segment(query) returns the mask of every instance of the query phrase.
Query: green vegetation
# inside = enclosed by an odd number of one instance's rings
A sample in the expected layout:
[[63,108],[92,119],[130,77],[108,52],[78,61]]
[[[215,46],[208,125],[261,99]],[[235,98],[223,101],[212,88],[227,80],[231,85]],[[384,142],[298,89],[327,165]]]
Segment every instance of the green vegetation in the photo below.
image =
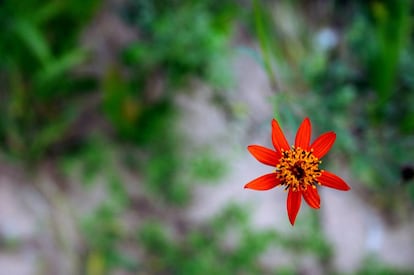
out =
[[259,1],[255,1],[255,24],[263,58],[263,63],[274,85],[281,91],[274,96],[273,101],[276,117],[291,128],[298,124],[305,113],[320,127],[320,132],[332,129],[339,135],[335,147],[342,149],[344,160],[337,164],[349,163],[349,169],[365,191],[371,194],[367,199],[377,204],[382,209],[399,209],[399,205],[411,206],[414,198],[401,199],[401,193],[410,193],[410,185],[405,185],[401,172],[406,165],[413,166],[411,157],[414,153],[413,135],[414,125],[412,106],[414,99],[411,62],[413,58],[410,17],[411,2],[403,0],[394,2],[384,1],[368,1],[364,2],[352,1],[349,6],[333,2],[325,7],[323,16],[318,18],[313,17],[298,3],[283,1],[278,5],[278,13],[291,15],[276,17],[275,23],[271,23],[273,14],[268,12],[271,4],[265,6]]
[[[234,85],[230,62],[240,38],[259,42],[260,54],[255,52],[275,92],[270,101],[276,117],[288,128],[295,128],[304,115],[308,115],[321,132],[332,128],[337,134],[337,148],[342,154],[332,163],[352,174],[367,200],[394,217],[394,211],[414,206],[413,172],[414,134],[414,41],[412,35],[412,4],[409,0],[387,1],[349,1],[349,5],[329,0],[323,15],[307,13],[307,1],[256,1],[252,3],[228,0],[173,1],[167,6],[163,0],[126,0],[119,4],[77,0],[21,1],[4,0],[0,6],[0,146],[1,158],[31,172],[49,162],[54,164],[55,173],[67,180],[73,186],[87,193],[96,188],[102,192],[104,197],[84,213],[76,213],[76,223],[82,242],[79,252],[79,274],[184,274],[301,274],[301,256],[312,256],[324,272],[335,275],[333,250],[325,236],[318,216],[306,212],[293,233],[253,228],[247,206],[229,204],[221,213],[196,225],[187,220],[184,211],[191,201],[195,185],[218,183],[228,170],[227,159],[217,156],[209,144],[191,147],[191,138],[178,130],[177,123],[181,113],[176,104],[177,95],[191,96],[191,84],[195,79],[210,86],[216,95],[211,103],[222,107],[227,105],[220,93]],[[94,19],[106,13],[116,18],[135,38],[110,52],[116,59],[99,73],[82,70],[96,59],[105,57],[85,49],[81,39],[87,28],[93,27]],[[398,271],[369,259],[356,274],[393,274]],[[268,267],[262,259],[274,251],[282,251],[290,261],[284,266]]]
[[[272,270],[261,265],[258,260],[266,252],[271,253],[271,248],[283,249],[285,254],[291,253],[297,255],[301,253],[312,253],[317,256],[323,261],[330,257],[330,252],[324,240],[319,238],[316,228],[304,226],[305,234],[294,236],[280,233],[274,230],[252,230],[246,212],[236,205],[231,205],[216,217],[199,227],[184,229],[184,232],[166,231],[161,223],[153,222],[147,223],[139,230],[138,239],[140,244],[144,247],[148,259],[142,264],[141,269],[145,272],[158,272],[162,274],[208,274],[212,272],[219,274],[274,274],[279,272],[279,268]],[[287,271],[286,267],[281,267],[280,271]],[[291,267],[292,273],[297,267]]]
[[3,27],[0,37],[0,73],[2,81],[0,107],[2,111],[0,122],[0,140],[5,152],[14,157],[29,162],[34,162],[58,150],[67,151],[78,139],[70,135],[73,126],[79,118],[84,106],[79,101],[87,96],[88,92],[93,88],[96,81],[86,75],[77,75],[74,69],[86,60],[87,54],[78,44],[78,37],[82,29],[89,21],[99,6],[99,1],[88,1],[87,5],[76,1],[50,1],[46,3],[42,1],[27,1],[17,4],[13,1],[3,1],[0,10],[0,22]]

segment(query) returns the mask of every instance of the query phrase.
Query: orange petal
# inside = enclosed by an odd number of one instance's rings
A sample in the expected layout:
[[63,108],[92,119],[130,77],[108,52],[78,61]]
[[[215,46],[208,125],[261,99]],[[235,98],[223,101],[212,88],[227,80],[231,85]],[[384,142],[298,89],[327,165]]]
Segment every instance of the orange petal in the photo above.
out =
[[321,158],[328,152],[334,143],[336,138],[336,134],[333,132],[327,132],[318,137],[313,143],[310,147],[310,148],[314,150],[313,153],[316,157],[320,159]]
[[320,197],[318,193],[317,189],[312,186],[309,186],[306,190],[302,192],[303,197],[309,206],[313,208],[318,209],[320,208]]
[[256,145],[251,145],[247,147],[247,148],[252,155],[259,161],[266,165],[275,166],[279,163],[279,159],[281,158],[281,153],[267,148],[262,146]]
[[306,117],[303,121],[298,129],[295,140],[295,147],[299,147],[307,151],[310,143],[311,133],[311,124],[309,118]]
[[266,190],[272,189],[273,188],[280,184],[280,182],[276,177],[275,173],[270,173],[272,174],[266,174],[258,178],[257,178],[250,182],[245,185],[244,188],[247,188],[261,191]]
[[324,186],[340,190],[345,191],[350,190],[350,187],[346,184],[344,180],[334,174],[331,173],[327,171],[322,171],[322,174],[316,179],[322,184],[320,185]]
[[289,189],[289,191],[287,199],[287,209],[289,220],[293,227],[296,217],[299,211],[301,204],[301,199],[302,195],[300,191],[292,191],[292,189]]
[[274,118],[272,121],[272,141],[275,149],[279,152],[281,152],[281,148],[282,149],[286,151],[290,150],[290,148],[289,144],[286,139],[285,136],[278,123]]

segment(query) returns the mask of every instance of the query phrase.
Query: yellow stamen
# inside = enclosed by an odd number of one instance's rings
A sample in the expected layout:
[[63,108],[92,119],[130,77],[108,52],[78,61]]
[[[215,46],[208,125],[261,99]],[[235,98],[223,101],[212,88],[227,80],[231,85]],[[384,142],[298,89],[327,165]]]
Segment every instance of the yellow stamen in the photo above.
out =
[[317,179],[321,174],[322,171],[319,169],[319,165],[321,162],[318,158],[313,155],[313,148],[309,151],[304,150],[300,147],[296,148],[292,145],[292,149],[287,151],[282,150],[282,156],[275,170],[277,178],[281,181],[281,184],[286,186],[285,189],[286,190],[290,188],[294,191],[305,190],[310,186],[315,189],[318,183]]

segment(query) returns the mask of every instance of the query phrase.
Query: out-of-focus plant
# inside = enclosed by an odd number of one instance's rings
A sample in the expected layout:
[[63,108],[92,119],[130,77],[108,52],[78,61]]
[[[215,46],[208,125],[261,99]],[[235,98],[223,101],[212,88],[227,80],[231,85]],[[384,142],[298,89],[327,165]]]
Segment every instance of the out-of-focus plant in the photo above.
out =
[[106,274],[116,269],[120,269],[128,271],[133,271],[137,269],[138,263],[136,258],[133,258],[125,252],[122,246],[127,244],[128,236],[121,219],[125,209],[116,207],[110,203],[104,203],[90,216],[85,219],[83,223],[83,231],[86,238],[86,243],[82,265],[83,274]]
[[364,260],[361,266],[355,273],[355,274],[360,275],[366,275],[364,274],[371,275],[386,275],[390,274],[403,275],[407,275],[412,274],[412,271],[408,270],[404,270],[403,268],[397,268],[393,266],[390,266],[370,256],[365,259]]
[[394,104],[393,100],[393,95],[397,93],[400,85],[397,81],[397,74],[401,65],[401,61],[409,43],[410,27],[410,12],[411,2],[407,0],[400,0],[395,2],[383,1],[369,1],[361,4],[360,13],[355,16],[354,30],[351,42],[351,47],[355,51],[362,62],[361,67],[365,70],[368,82],[376,96],[375,103],[372,107],[372,120],[379,121],[386,118],[390,103]]
[[[188,228],[185,232],[177,231],[172,228],[165,229],[162,222],[148,222],[139,229],[138,242],[143,248],[145,253],[139,268],[143,272],[162,274],[248,274],[286,274],[296,274],[301,268],[299,262],[294,262],[299,266],[288,266],[278,267],[274,270],[261,264],[259,260],[270,248],[283,248],[286,254],[293,253],[296,258],[300,252],[314,252],[314,255],[324,257],[324,248],[321,248],[326,244],[316,231],[312,231],[312,227],[306,227],[308,233],[300,236],[289,236],[271,229],[267,230],[253,230],[249,222],[248,215],[238,207],[234,205],[230,205],[211,220],[196,228]],[[323,258],[325,263],[329,258]]]
[[[228,45],[234,18],[231,10],[236,8],[234,4],[207,1],[196,4],[189,2],[175,3],[174,9],[168,8],[163,3],[156,1],[128,1],[127,8],[120,13],[128,24],[138,33],[138,40],[125,47],[118,63],[108,68],[101,81],[102,101],[101,110],[112,128],[114,134],[108,139],[119,141],[111,146],[102,145],[98,139],[80,148],[72,163],[68,158],[66,163],[69,168],[80,164],[79,159],[83,160],[81,169],[94,181],[97,171],[107,179],[105,188],[110,195],[85,221],[82,226],[86,239],[86,249],[82,268],[89,273],[110,272],[117,269],[135,271],[137,259],[133,260],[121,249],[126,242],[131,243],[129,234],[122,225],[122,215],[130,210],[142,216],[147,209],[141,209],[141,201],[125,192],[127,183],[121,181],[108,160],[115,156],[106,153],[112,148],[117,151],[116,158],[124,168],[138,176],[139,180],[133,188],[142,188],[151,191],[148,195],[151,199],[151,208],[184,206],[190,199],[192,187],[195,182],[215,180],[224,173],[224,165],[205,148],[194,149],[189,156],[182,151],[188,137],[182,136],[176,129],[178,114],[174,101],[174,92],[184,86],[191,77],[199,78],[217,88],[223,88],[228,81],[226,66],[223,62],[229,57]],[[157,218],[146,212],[150,219]],[[139,242],[135,248],[141,247]],[[137,200],[137,206],[133,203]]]
[[143,171],[148,187],[168,201],[182,204],[188,200],[190,183],[183,180],[179,172],[181,167],[185,167],[185,158],[180,151],[185,139],[173,128],[178,114],[174,101],[174,93],[179,89],[186,91],[183,87],[192,78],[198,78],[218,89],[230,84],[229,64],[225,63],[230,57],[229,43],[237,11],[240,7],[233,1],[220,2],[211,0],[200,1],[196,3],[189,1],[174,2],[172,7],[160,1],[131,0],[119,9],[119,14],[126,24],[137,33],[137,39],[125,47],[121,56],[120,64],[109,69],[102,82],[103,101],[102,103],[103,111],[113,127],[118,138],[142,148],[142,154],[136,159],[135,169]]
[[120,67],[110,69],[104,79],[102,88],[104,93],[104,111],[121,137],[140,143],[144,142],[148,143],[160,138],[159,130],[168,128],[168,124],[162,117],[172,116],[171,109],[173,105],[173,92],[179,84],[183,84],[191,77],[198,77],[212,85],[221,88],[229,81],[229,65],[225,62],[230,57],[229,40],[234,23],[235,13],[238,7],[233,1],[227,1],[223,3],[211,0],[200,1],[196,4],[190,1],[185,1],[174,3],[174,9],[160,1],[129,0],[120,11],[122,18],[138,35],[138,39],[125,47],[122,56],[122,63],[128,71],[127,75],[120,73]]
[[240,9],[237,3],[231,0],[222,1],[208,0],[199,1],[195,3],[191,1],[181,1],[167,5],[162,1],[131,0],[127,2],[122,14],[126,22],[139,31],[139,38],[137,42],[132,44],[125,50],[124,55],[125,62],[136,69],[139,77],[150,75],[155,72],[160,72],[165,75],[169,83],[181,83],[189,76],[195,76],[200,77],[215,86],[221,87],[229,82],[229,67],[227,63],[229,55],[229,40],[234,24],[234,19]]
[[76,120],[80,107],[77,101],[79,95],[90,90],[93,85],[93,79],[75,74],[74,69],[80,64],[85,61],[87,56],[84,50],[77,46],[78,35],[98,6],[100,2],[96,0],[83,3],[76,1],[26,1],[18,3],[6,0],[0,6],[0,21],[2,28],[0,35],[0,77],[2,81],[0,106],[2,113],[0,120],[0,141],[4,150],[15,157],[30,161],[39,159],[56,148],[59,143],[59,149],[64,150],[69,141],[71,124]]
[[[410,50],[413,46],[413,41],[410,37],[409,13],[411,2],[402,0],[391,4],[386,1],[372,1],[356,4],[352,21],[346,25],[346,30],[343,35],[344,40],[343,51],[329,58],[334,66],[327,66],[325,72],[320,75],[319,80],[325,79],[330,85],[319,90],[324,96],[328,96],[334,90],[348,93],[348,103],[344,105],[347,127],[353,134],[347,155],[353,170],[360,179],[374,194],[376,202],[385,209],[393,209],[393,205],[404,203],[400,195],[408,190],[402,185],[401,168],[412,161],[411,156],[414,152],[414,145],[411,141],[414,134],[410,107],[414,99],[413,91],[414,87],[410,81],[411,75],[410,67],[407,67],[407,60],[411,60],[413,56]],[[334,113],[333,105],[329,113]]]
[[[298,124],[298,119],[306,114],[320,125],[320,131],[335,129],[338,136],[337,141],[338,147],[343,149],[344,162],[339,160],[340,166],[347,162],[355,180],[363,184],[365,191],[370,194],[369,199],[383,209],[396,209],[393,205],[406,203],[408,197],[409,185],[402,185],[401,169],[407,165],[412,165],[414,127],[412,105],[414,100],[411,59],[413,61],[410,18],[411,2],[403,0],[391,3],[387,1],[353,1],[347,6],[337,2],[310,13],[304,3],[284,1],[272,4],[255,1],[255,27],[260,43],[263,63],[277,91],[273,101],[276,115],[283,122],[292,125]],[[286,18],[279,14],[292,14]]]

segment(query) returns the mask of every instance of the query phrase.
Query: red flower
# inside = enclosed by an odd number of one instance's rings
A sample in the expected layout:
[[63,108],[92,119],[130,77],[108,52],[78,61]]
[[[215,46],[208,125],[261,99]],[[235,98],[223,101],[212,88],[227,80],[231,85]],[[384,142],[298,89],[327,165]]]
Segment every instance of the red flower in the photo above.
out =
[[305,118],[297,132],[294,146],[290,147],[278,123],[274,118],[272,121],[272,140],[275,151],[262,146],[256,145],[251,145],[247,148],[253,156],[259,161],[267,165],[274,166],[275,170],[271,173],[262,176],[246,184],[243,188],[248,188],[256,190],[268,190],[280,185],[284,186],[288,191],[287,202],[287,211],[290,222],[293,226],[301,205],[302,196],[309,206],[316,209],[320,209],[320,198],[318,193],[317,186],[320,185],[344,191],[351,189],[343,180],[334,174],[319,168],[320,160],[330,149],[334,142],[336,137],[333,131],[322,134],[310,145],[311,131],[311,123],[309,118]]

